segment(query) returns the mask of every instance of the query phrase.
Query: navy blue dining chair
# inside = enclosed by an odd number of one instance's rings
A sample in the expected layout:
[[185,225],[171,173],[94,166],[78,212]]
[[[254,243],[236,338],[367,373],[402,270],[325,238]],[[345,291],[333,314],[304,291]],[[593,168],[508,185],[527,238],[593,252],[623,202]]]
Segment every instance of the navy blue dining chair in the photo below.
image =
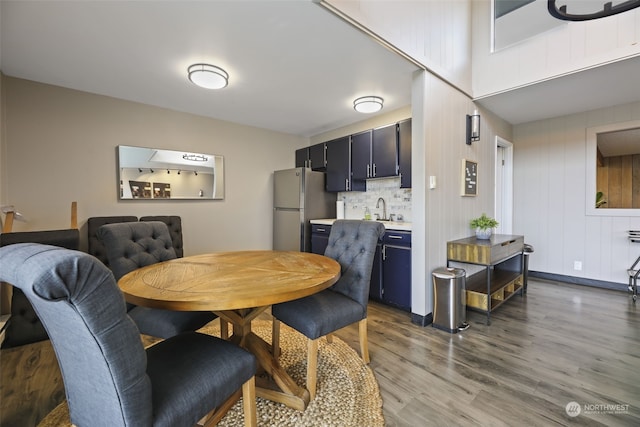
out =
[[29,243],[12,245],[0,248],[0,279],[22,290],[34,307],[52,342],[63,378],[71,423],[79,427],[159,426],[174,427],[190,427],[203,420],[218,420],[242,390],[245,426],[256,426],[255,376],[256,360],[254,355],[226,340],[195,332],[181,333],[145,349],[135,324],[127,314],[125,302],[111,271],[95,257],[82,252],[46,245]]
[[344,327],[357,322],[359,326],[359,338],[361,355],[365,363],[369,363],[367,336],[367,308],[371,273],[377,242],[384,236],[385,230],[383,224],[373,221],[345,220],[336,220],[332,227],[324,255],[337,260],[341,267],[341,277],[332,287],[307,297],[273,305],[272,310],[273,320],[272,343],[274,355],[279,356],[280,321],[308,337],[307,372],[306,384],[312,399],[316,394],[318,340],[325,335],[330,342],[332,333]]

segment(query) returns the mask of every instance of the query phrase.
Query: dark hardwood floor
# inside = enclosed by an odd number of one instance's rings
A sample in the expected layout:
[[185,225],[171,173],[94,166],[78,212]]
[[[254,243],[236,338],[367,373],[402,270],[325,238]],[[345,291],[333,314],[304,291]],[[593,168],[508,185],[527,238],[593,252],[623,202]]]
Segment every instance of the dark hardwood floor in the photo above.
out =
[[[492,324],[487,327],[485,314],[468,311],[467,318],[472,327],[460,334],[450,334],[430,327],[420,327],[410,323],[409,314],[377,303],[371,303],[369,309],[369,343],[372,368],[378,381],[383,400],[385,418],[387,426],[542,426],[565,425],[596,426],[640,426],[640,302],[634,304],[626,293],[530,279],[527,296],[515,296],[492,314]],[[62,397],[56,371],[48,363],[46,345],[34,346],[27,351],[1,350],[0,361],[2,371],[0,420],[3,426],[32,426]],[[357,326],[342,329],[337,335],[357,349]],[[580,404],[581,414],[571,418],[565,410],[570,401]]]
[[[456,334],[449,334],[431,327],[422,328],[408,322],[408,314],[374,303],[369,308],[369,342],[371,363],[381,390],[385,418],[387,426],[542,426],[563,425],[640,426],[640,303],[634,304],[626,293],[580,286],[530,280],[526,297],[516,296],[493,312],[491,326],[486,326],[486,314],[468,311],[469,330]],[[357,349],[357,328],[346,328],[337,334]],[[566,407],[572,401],[581,405],[581,414],[575,417],[567,416]],[[614,408],[604,405],[620,405]]]

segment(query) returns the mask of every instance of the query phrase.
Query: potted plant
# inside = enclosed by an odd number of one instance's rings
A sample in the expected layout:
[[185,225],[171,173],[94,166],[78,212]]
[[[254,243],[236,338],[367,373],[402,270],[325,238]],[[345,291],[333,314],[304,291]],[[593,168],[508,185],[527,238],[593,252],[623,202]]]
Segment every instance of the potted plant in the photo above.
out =
[[476,231],[476,237],[479,239],[488,239],[491,237],[493,229],[500,224],[493,218],[489,217],[484,213],[480,217],[472,219],[470,222],[470,226]]

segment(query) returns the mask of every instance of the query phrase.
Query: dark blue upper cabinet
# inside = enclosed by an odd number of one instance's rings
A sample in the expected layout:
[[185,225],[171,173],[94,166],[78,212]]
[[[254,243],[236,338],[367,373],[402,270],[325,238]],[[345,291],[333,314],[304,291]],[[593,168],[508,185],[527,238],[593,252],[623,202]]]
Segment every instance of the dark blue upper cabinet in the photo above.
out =
[[315,171],[326,171],[326,144],[323,142],[312,146],[296,150],[295,155],[295,167],[305,167],[310,168]]
[[322,142],[309,147],[309,160],[311,169],[315,171],[326,171],[326,143]]
[[364,132],[352,135],[351,137],[352,153],[352,176],[355,181],[363,181],[371,177],[371,151],[372,131],[370,130]]
[[400,188],[411,188],[412,185],[411,180],[411,160],[412,132],[412,125],[411,118],[398,123],[398,152],[399,158],[398,162],[399,166],[399,173],[401,177]]
[[296,168],[301,167],[308,167],[309,153],[309,148],[307,147],[305,148],[299,149],[295,151],[295,166]]
[[351,177],[351,142],[349,136],[346,136],[326,142],[326,191],[331,192],[354,191],[365,191],[366,188],[365,181],[358,182],[354,182]]
[[372,160],[371,173],[370,177],[372,178],[397,176],[398,172],[398,156],[397,133],[397,125],[394,124],[374,129],[372,133],[372,147],[371,154]]

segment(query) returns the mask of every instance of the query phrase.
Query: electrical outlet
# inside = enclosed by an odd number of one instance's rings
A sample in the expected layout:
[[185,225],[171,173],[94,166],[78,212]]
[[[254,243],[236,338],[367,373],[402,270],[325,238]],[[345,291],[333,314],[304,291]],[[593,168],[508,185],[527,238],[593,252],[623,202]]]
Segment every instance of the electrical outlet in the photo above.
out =
[[583,270],[582,269],[582,262],[580,261],[574,261],[574,270],[579,271]]

